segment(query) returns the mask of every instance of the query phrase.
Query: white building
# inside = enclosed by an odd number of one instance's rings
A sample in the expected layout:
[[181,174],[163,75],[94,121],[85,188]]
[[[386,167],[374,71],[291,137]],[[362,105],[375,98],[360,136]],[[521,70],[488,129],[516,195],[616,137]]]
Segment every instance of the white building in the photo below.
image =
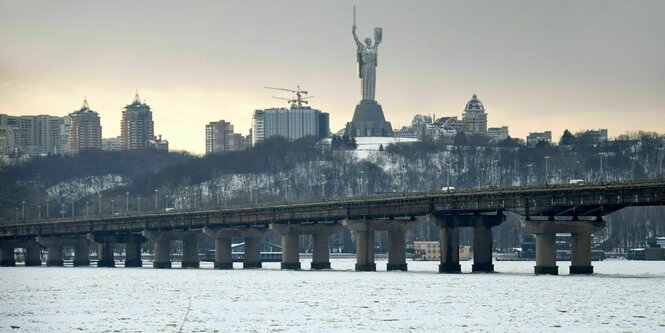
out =
[[273,136],[281,136],[291,140],[298,139],[307,136],[314,136],[320,138],[324,138],[328,136],[329,132],[329,114],[309,107],[299,107],[292,105],[290,109],[282,108],[273,108],[255,111],[252,120],[252,144],[255,145],[259,142]]
[[509,137],[509,130],[508,126],[501,126],[503,127],[498,127],[488,128],[488,136],[490,137],[490,141],[495,142],[497,142],[505,140]]

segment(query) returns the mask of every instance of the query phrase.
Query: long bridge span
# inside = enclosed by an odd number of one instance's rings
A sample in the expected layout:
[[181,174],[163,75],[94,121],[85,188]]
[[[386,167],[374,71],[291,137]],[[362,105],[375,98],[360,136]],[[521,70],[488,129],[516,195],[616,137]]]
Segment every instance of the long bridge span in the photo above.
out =
[[473,228],[474,272],[490,272],[494,270],[492,258],[492,228],[502,223],[509,212],[522,216],[522,227],[536,235],[536,274],[557,274],[555,233],[572,233],[571,274],[593,274],[591,263],[591,234],[605,227],[604,216],[629,206],[665,206],[665,180],[648,182],[599,185],[578,185],[526,188],[490,189],[454,192],[418,193],[351,198],[302,203],[253,206],[213,210],[153,212],[127,216],[85,217],[0,225],[0,266],[15,266],[14,248],[25,248],[25,265],[41,265],[41,248],[47,247],[47,266],[63,266],[63,246],[74,246],[74,266],[90,265],[89,246],[96,244],[100,267],[115,266],[113,247],[119,243],[125,243],[126,267],[141,267],[141,244],[149,240],[155,243],[153,268],[171,268],[171,240],[183,241],[182,267],[199,267],[198,242],[204,236],[215,240],[215,269],[232,269],[231,239],[238,236],[245,239],[244,269],[261,267],[260,242],[265,232],[272,229],[282,235],[283,257],[281,267],[285,269],[300,269],[298,241],[300,234],[311,234],[314,241],[311,269],[329,269],[329,235],[344,226],[350,228],[356,235],[356,271],[376,271],[374,256],[374,231],[389,231],[388,270],[406,270],[405,232],[414,225],[415,219],[425,219],[439,227],[441,251],[440,273],[460,272],[458,252],[460,227]]

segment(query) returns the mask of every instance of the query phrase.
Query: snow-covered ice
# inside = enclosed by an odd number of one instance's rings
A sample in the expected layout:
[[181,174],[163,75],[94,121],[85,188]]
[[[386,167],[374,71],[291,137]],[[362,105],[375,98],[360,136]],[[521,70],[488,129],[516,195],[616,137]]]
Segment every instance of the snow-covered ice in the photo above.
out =
[[[308,271],[309,263],[303,260],[303,271],[280,271],[278,263],[264,263],[264,269],[223,271],[213,270],[210,263],[202,263],[202,269],[157,270],[148,267],[127,269],[28,267],[0,268],[0,332],[178,332],[182,324],[182,332],[226,332],[249,331],[255,332],[408,331],[536,332],[545,331],[573,332],[665,331],[665,262],[610,261],[594,262],[596,274],[592,276],[567,276],[569,262],[558,262],[561,276],[536,276],[532,275],[534,262],[495,262],[496,274],[437,274],[437,262],[409,262],[410,272],[353,272],[354,260],[332,260],[333,271]],[[463,271],[470,272],[471,262],[462,262]],[[385,270],[385,261],[377,261],[378,270]]]

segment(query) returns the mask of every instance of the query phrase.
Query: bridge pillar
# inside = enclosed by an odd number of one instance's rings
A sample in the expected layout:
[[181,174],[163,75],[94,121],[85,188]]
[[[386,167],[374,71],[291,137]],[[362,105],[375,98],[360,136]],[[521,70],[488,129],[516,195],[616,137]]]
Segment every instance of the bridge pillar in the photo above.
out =
[[244,246],[244,253],[243,268],[247,269],[250,268],[261,268],[262,266],[261,258],[260,254],[261,246],[261,237],[257,236],[252,236],[248,235],[244,237],[245,241]]
[[593,267],[591,264],[591,234],[588,232],[572,233],[571,261],[570,274],[593,274]]
[[4,245],[0,248],[0,266],[5,267],[11,267],[15,266],[15,260],[14,247],[11,247]]
[[233,269],[232,252],[232,237],[219,237],[214,239],[215,241],[215,256],[214,269]]
[[[25,266],[41,266],[42,263],[41,258],[41,247],[38,243],[30,241],[26,247],[25,258]],[[62,248],[61,246],[60,255],[60,260],[61,264],[58,266],[62,266]]]
[[299,236],[301,231],[298,225],[273,224],[269,227],[281,234],[282,256],[281,269],[297,270],[301,269],[301,265],[299,261]]
[[106,240],[98,244],[98,258],[97,267],[115,267],[115,262],[113,248],[115,243],[110,239],[106,239]]
[[457,217],[453,216],[446,216],[428,215],[427,218],[429,222],[433,223],[439,227],[440,257],[439,273],[461,273],[461,267],[459,263],[459,222]]
[[172,268],[171,255],[171,248],[170,244],[173,237],[170,233],[165,232],[149,231],[143,231],[141,234],[149,240],[153,242],[154,245],[153,268]]
[[312,257],[311,268],[312,270],[329,269],[331,268],[330,261],[330,250],[329,246],[330,232],[329,228],[325,227],[321,227],[317,232],[312,233],[313,248]]
[[389,230],[388,233],[388,244],[389,242],[387,271],[397,270],[402,271],[407,271],[406,254],[406,243],[405,230]]
[[[44,237],[38,237],[37,242],[43,245],[47,248],[47,260],[46,265],[50,267],[54,266],[57,267],[61,267],[64,265],[63,256],[63,241],[61,238],[51,237],[46,238]],[[26,266],[27,264],[27,257],[26,259]],[[40,266],[41,264],[41,258],[40,260]]]
[[182,268],[199,268],[200,264],[198,254],[198,240],[203,234],[196,232],[189,232],[183,235],[182,240],[183,249]]
[[371,221],[367,220],[345,220],[344,223],[346,225],[355,232],[356,250],[356,260],[355,271],[376,271],[376,268],[374,252],[374,230],[371,225]]
[[135,235],[131,235],[132,237],[128,237],[125,248],[125,267],[142,267],[141,246],[142,241],[142,237]]
[[236,229],[204,227],[203,233],[214,239],[215,245],[215,254],[214,269],[233,269],[232,250],[232,237],[240,237],[240,231]]
[[76,239],[74,246],[74,251],[75,255],[73,263],[73,267],[84,266],[90,266],[89,251],[89,241],[86,239]]
[[536,234],[536,261],[535,274],[558,274],[558,268],[556,265],[556,233],[568,233],[572,234],[572,244],[570,274],[593,274],[593,269],[591,262],[591,234],[602,229],[606,225],[604,221],[573,220],[539,220],[535,221],[531,220],[524,220],[521,225],[530,232]]
[[492,263],[492,252],[493,248],[492,241],[492,234],[491,229],[492,227],[501,223],[503,219],[502,213],[494,216],[486,215],[482,215],[474,217],[473,232],[473,240],[474,262],[472,266],[472,272],[494,272],[494,267]]
[[556,264],[556,233],[540,233],[536,235],[536,259],[535,274],[543,274],[558,275],[558,267]]
[[387,271],[391,271],[395,270],[400,271],[407,271],[406,254],[406,231],[416,225],[416,219],[406,221],[400,220],[393,220],[385,223],[388,231],[388,240],[389,244],[388,255]]

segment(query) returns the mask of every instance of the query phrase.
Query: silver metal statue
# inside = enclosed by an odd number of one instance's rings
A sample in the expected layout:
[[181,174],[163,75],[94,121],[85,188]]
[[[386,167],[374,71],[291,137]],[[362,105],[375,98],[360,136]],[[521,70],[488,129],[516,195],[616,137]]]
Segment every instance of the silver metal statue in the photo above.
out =
[[359,77],[361,78],[362,100],[375,101],[376,73],[378,46],[381,42],[382,38],[382,27],[374,27],[374,43],[372,46],[372,38],[366,38],[364,40],[365,44],[361,43],[356,33],[356,20],[355,5],[354,7],[354,13],[352,31],[354,39],[357,45],[357,55],[359,67]]

